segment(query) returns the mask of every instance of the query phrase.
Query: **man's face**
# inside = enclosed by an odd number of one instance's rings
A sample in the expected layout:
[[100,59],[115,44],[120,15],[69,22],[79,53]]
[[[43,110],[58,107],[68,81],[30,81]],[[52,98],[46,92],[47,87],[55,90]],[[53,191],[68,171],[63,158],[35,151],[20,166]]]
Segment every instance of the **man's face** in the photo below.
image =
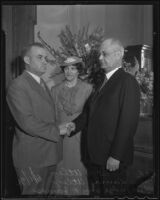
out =
[[35,46],[33,46],[25,57],[24,59],[26,64],[27,62],[29,71],[39,76],[40,76],[46,72],[47,68],[47,64],[46,57],[47,59],[47,54],[44,48],[39,47]]
[[117,53],[118,50],[113,47],[115,46],[112,46],[102,45],[100,49],[100,55],[99,59],[101,64],[101,68],[105,69],[106,72],[108,72],[112,70],[116,67],[117,67],[117,62],[119,59],[119,57]]

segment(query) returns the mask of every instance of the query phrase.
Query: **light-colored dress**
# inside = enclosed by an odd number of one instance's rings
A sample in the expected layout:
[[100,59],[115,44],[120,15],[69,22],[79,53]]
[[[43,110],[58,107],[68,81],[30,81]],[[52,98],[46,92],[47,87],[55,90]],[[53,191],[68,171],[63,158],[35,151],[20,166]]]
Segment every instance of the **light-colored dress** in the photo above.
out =
[[[60,195],[88,195],[89,191],[87,177],[87,171],[84,165],[81,160],[81,131],[75,135],[71,137],[65,136],[63,140],[63,160],[58,164],[55,179],[54,186],[55,190],[55,194]],[[52,96],[55,103],[56,109],[56,114],[58,123],[69,122],[76,118],[82,111],[84,105],[86,101],[91,93],[92,89],[91,85],[85,82],[78,79],[77,84],[73,87],[70,88],[66,86],[64,82],[52,88]]]

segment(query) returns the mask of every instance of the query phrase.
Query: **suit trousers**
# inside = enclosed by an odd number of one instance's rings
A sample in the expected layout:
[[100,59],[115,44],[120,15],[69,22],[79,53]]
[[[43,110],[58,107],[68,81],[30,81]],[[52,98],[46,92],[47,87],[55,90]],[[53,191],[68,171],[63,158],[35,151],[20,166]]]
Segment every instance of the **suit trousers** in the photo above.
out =
[[93,164],[91,164],[88,168],[88,177],[90,189],[90,195],[93,196],[107,197],[111,196],[122,196],[126,194],[127,192],[127,167],[123,165],[120,165],[119,169],[115,171],[110,172],[112,171],[106,170],[106,166],[101,166]]
[[16,168],[17,176],[18,176],[18,180],[20,187],[22,196],[23,195],[54,195],[54,188],[53,184],[55,176],[56,169],[56,165],[51,165],[53,166],[49,166],[40,168],[31,167],[23,168]]

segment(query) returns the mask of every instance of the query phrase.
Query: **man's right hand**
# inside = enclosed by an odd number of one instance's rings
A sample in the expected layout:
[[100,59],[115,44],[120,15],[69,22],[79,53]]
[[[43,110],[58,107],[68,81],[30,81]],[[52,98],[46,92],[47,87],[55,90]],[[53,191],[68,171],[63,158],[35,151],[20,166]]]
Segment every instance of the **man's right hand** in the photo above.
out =
[[60,124],[59,127],[60,135],[66,135],[67,129],[66,124]]
[[70,136],[70,133],[75,130],[75,124],[72,122],[67,122],[69,123],[64,123],[59,125],[60,133],[60,135],[65,135]]
[[70,122],[66,124],[67,126],[67,130],[68,130],[67,132],[67,136],[70,136],[71,132],[76,130],[75,129],[75,127],[76,129],[75,124],[76,123]]

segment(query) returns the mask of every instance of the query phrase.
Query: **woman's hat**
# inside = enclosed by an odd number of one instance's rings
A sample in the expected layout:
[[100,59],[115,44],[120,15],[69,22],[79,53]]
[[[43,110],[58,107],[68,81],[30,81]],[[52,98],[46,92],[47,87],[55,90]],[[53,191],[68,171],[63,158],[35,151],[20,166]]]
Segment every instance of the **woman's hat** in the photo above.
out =
[[68,57],[64,62],[64,64],[63,62],[61,66],[63,67],[75,64],[79,63],[83,63],[82,59],[75,56],[70,56],[72,57]]

